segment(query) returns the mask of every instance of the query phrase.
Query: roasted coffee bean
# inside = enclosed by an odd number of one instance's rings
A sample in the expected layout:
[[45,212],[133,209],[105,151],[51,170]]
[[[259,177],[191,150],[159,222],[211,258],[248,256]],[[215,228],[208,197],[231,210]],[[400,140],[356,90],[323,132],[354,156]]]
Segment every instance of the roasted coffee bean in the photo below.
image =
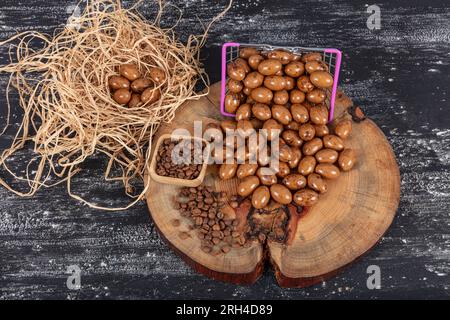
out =
[[213,249],[209,246],[203,246],[202,245],[201,250],[206,253],[210,253],[212,250]]
[[211,237],[212,236],[215,238],[219,238],[220,240],[220,231],[214,231],[211,233]]
[[197,217],[195,220],[195,224],[198,226],[202,225],[203,223],[203,218],[201,217]]
[[230,201],[230,206],[233,208],[237,208],[239,205],[240,204],[236,201],[232,201],[231,203]]
[[189,238],[191,236],[186,232],[180,232],[178,235],[180,239],[185,240]]
[[228,246],[226,245],[221,248],[222,252],[226,254],[226,253],[230,252],[231,248]]
[[181,224],[180,220],[176,219],[174,219],[171,221],[172,225],[172,226],[177,227],[179,227]]

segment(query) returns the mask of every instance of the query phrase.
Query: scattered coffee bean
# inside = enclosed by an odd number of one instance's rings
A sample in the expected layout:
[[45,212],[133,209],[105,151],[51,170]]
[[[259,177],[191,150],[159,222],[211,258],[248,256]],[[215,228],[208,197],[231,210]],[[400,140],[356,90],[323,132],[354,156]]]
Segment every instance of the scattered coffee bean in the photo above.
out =
[[232,201],[231,203],[230,201],[230,206],[233,208],[237,208],[239,205],[240,204],[236,201]]
[[[158,157],[155,171],[158,175],[163,176],[188,180],[194,180],[199,176],[202,169],[202,164],[194,164],[197,157],[201,160],[201,155],[203,152],[204,145],[200,141],[187,139],[173,141],[170,139],[166,139],[161,144],[158,150]],[[181,155],[174,151],[175,147],[180,146],[180,144],[185,144],[179,149],[183,151],[189,150],[186,155]],[[176,163],[173,162],[175,158]],[[196,157],[199,152],[201,153]]]
[[227,245],[226,245],[221,248],[222,252],[226,254],[226,253],[230,252],[231,248]]
[[202,246],[201,249],[203,251],[206,253],[210,253],[212,250],[212,248],[208,246]]
[[[236,231],[239,223],[236,219],[236,214],[234,210],[228,203],[231,199],[237,203],[236,197],[229,199],[226,193],[223,192],[219,193],[215,192],[211,187],[202,186],[195,188],[182,188],[177,196],[174,200],[174,207],[179,209],[181,215],[188,217],[194,225],[190,225],[193,229],[197,230],[196,234],[198,239],[203,242],[201,248],[203,252],[216,256],[230,252],[231,247],[240,248],[248,243],[245,234]],[[184,240],[191,236],[187,232],[183,232],[178,235]],[[189,201],[182,201],[177,199],[185,199],[189,197]],[[233,232],[235,238],[231,237]]]
[[191,236],[186,232],[180,232],[179,235],[180,239],[185,240]]
[[177,227],[179,227],[181,223],[180,220],[176,219],[173,219],[172,222],[171,220],[172,226]]

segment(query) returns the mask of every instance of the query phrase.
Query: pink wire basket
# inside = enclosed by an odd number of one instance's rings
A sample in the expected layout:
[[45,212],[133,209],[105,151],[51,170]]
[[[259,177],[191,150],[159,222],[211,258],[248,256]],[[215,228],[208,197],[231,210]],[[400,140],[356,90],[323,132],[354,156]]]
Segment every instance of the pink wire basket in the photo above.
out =
[[225,97],[227,93],[226,82],[227,84],[227,64],[239,57],[240,50],[241,48],[250,47],[258,49],[264,52],[280,49],[286,50],[298,54],[302,54],[310,52],[318,52],[322,54],[322,59],[328,66],[330,72],[333,76],[334,81],[331,90],[327,90],[327,96],[326,103],[329,109],[329,121],[331,122],[334,117],[334,111],[337,91],[339,76],[342,60],[342,53],[340,50],[332,48],[317,48],[295,47],[275,46],[263,44],[259,44],[237,43],[229,42],[222,45],[222,63],[221,86],[222,86],[221,93],[221,112],[224,116],[233,117],[236,115],[225,112]]

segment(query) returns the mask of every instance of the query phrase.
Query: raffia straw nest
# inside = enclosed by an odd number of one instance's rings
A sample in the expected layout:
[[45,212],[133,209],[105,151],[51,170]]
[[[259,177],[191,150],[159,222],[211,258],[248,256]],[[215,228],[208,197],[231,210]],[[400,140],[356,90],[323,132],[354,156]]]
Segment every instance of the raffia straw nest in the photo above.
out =
[[[142,180],[150,158],[152,137],[162,122],[171,122],[178,107],[188,100],[197,99],[204,95],[195,92],[195,85],[200,80],[207,86],[208,80],[199,62],[199,50],[204,45],[210,24],[203,35],[189,37],[185,45],[178,40],[173,30],[160,28],[160,19],[165,8],[159,1],[159,13],[152,24],[137,12],[136,8],[126,9],[121,7],[120,0],[96,0],[87,2],[83,12],[76,20],[76,28],[66,28],[52,37],[36,32],[30,32],[19,34],[4,42],[0,42],[0,46],[10,45],[11,64],[0,67],[0,71],[11,74],[7,90],[8,111],[10,107],[9,95],[14,91],[18,93],[24,113],[23,120],[11,146],[1,154],[0,165],[16,179],[29,184],[29,190],[25,192],[14,189],[0,177],[0,184],[20,196],[32,196],[41,188],[65,182],[70,196],[95,208],[107,210],[124,210],[136,204],[145,195],[146,189],[139,194],[133,194],[132,181]],[[127,195],[134,198],[130,204],[122,208],[103,207],[91,203],[73,192],[71,186],[71,180],[79,171],[82,163],[97,152],[103,153],[109,160],[105,172],[105,180],[123,181]],[[122,107],[112,99],[107,80],[117,74],[119,66],[126,63],[136,63],[145,76],[153,66],[160,68],[166,73],[166,81],[159,86],[163,97],[156,103],[135,108]],[[5,162],[29,142],[33,144],[35,156],[28,163],[25,177],[15,174]],[[43,42],[43,48],[36,50],[29,44],[37,40]],[[230,8],[231,2],[227,9],[214,19],[212,23],[223,15]],[[57,183],[49,178],[57,176]],[[113,176],[118,169],[121,174]]]

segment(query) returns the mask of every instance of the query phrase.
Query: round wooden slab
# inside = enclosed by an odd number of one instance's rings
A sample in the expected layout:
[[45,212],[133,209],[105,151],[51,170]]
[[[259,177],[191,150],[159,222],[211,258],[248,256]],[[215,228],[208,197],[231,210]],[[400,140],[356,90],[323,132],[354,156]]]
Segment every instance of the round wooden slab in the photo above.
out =
[[[189,230],[189,220],[181,217],[178,211],[173,208],[173,200],[180,188],[151,181],[146,197],[151,216],[161,235],[180,256],[197,271],[214,279],[241,284],[254,283],[263,272],[264,263],[267,259],[273,265],[278,283],[284,287],[304,287],[320,282],[334,275],[361,256],[374,246],[387,230],[394,218],[399,201],[400,187],[399,170],[391,147],[380,129],[371,120],[367,119],[359,123],[354,123],[352,137],[346,140],[346,146],[356,150],[358,163],[352,171],[341,174],[341,178],[329,182],[328,192],[321,196],[319,203],[308,210],[298,218],[287,245],[269,241],[265,247],[255,242],[248,248],[233,249],[226,255],[212,256],[200,250],[200,243],[194,230]],[[171,133],[174,129],[185,128],[193,133],[193,121],[202,121],[204,128],[208,123],[219,121],[223,118],[220,113],[220,83],[211,86],[209,95],[197,101],[188,102],[179,109],[173,122],[160,128],[154,140],[164,133]],[[236,194],[237,180],[223,182],[216,178],[216,166],[210,166],[205,183],[220,191]],[[351,100],[341,93],[337,99],[336,118],[343,114],[352,105]],[[181,232],[188,232],[190,236],[187,240],[179,236]],[[180,227],[174,227],[172,222],[177,219],[181,221]]]

